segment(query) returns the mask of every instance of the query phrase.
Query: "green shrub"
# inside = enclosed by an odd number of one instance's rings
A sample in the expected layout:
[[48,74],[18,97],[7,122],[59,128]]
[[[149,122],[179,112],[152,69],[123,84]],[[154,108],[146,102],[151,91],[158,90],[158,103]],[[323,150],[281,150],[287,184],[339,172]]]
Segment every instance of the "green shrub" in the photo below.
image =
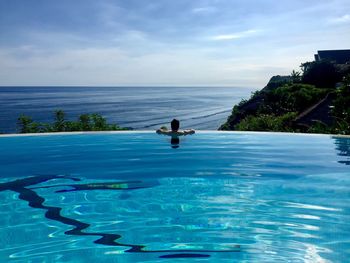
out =
[[69,121],[65,120],[65,113],[61,110],[56,110],[54,116],[54,120],[53,124],[47,123],[41,123],[33,122],[32,118],[24,115],[21,115],[18,119],[18,124],[20,133],[27,133],[50,132],[61,132],[65,131],[69,132],[74,131],[93,131],[128,130],[128,128],[122,128],[115,124],[108,124],[105,118],[104,118],[99,114],[83,114],[79,116],[78,121]]
[[237,130],[246,131],[275,131],[292,132],[293,130],[291,127],[291,122],[296,118],[297,114],[296,112],[291,112],[280,116],[272,115],[267,115],[263,114],[258,116],[254,116],[250,115],[243,119],[236,127]]
[[320,133],[325,134],[332,133],[333,129],[332,128],[327,126],[327,125],[320,121],[316,121],[307,131],[309,133]]
[[300,113],[313,105],[325,97],[329,90],[316,88],[315,86],[306,84],[295,83],[282,86],[266,94],[265,102],[261,108],[260,113],[280,115],[290,112],[298,112]]
[[336,133],[346,134],[350,134],[350,74],[344,78],[344,80],[342,86],[337,90],[335,99],[333,102],[334,107],[333,105],[332,113],[336,119],[336,123],[334,128]]

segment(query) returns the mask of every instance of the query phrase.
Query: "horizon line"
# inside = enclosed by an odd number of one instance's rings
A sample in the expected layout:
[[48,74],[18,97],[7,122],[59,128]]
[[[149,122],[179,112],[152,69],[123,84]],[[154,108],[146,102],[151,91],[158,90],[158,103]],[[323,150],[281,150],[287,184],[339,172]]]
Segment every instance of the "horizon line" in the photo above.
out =
[[262,87],[252,86],[248,87],[228,85],[144,85],[146,86],[138,85],[101,85],[102,86],[94,85],[0,85],[0,88],[17,88],[21,87],[26,88],[40,87],[55,88],[72,88],[76,87],[81,88],[250,88],[248,89],[255,88],[260,88]]

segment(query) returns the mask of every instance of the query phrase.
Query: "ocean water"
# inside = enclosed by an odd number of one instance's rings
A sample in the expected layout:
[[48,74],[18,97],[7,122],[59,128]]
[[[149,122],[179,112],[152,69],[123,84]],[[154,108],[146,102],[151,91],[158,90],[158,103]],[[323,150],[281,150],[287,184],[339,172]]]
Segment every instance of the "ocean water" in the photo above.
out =
[[51,262],[60,263],[75,262],[162,262],[284,263],[341,263],[348,262],[350,255],[350,138],[323,135],[229,132],[203,132],[180,138],[180,148],[172,148],[168,137],[151,132],[116,132],[118,133],[61,134],[30,136],[0,136],[0,262]]
[[61,109],[67,113],[67,119],[73,120],[77,118],[79,114],[88,113],[99,113],[106,117],[109,123],[116,123],[124,127],[131,127],[135,129],[154,129],[167,123],[174,118],[181,120],[182,128],[189,128],[211,130],[215,130],[225,122],[231,111],[234,104],[238,103],[243,98],[248,98],[253,89],[249,88],[231,88],[169,87],[165,88],[159,87],[46,87],[0,87],[0,133],[11,133],[16,132],[17,119],[21,113],[30,116],[37,122],[52,122],[54,110]]

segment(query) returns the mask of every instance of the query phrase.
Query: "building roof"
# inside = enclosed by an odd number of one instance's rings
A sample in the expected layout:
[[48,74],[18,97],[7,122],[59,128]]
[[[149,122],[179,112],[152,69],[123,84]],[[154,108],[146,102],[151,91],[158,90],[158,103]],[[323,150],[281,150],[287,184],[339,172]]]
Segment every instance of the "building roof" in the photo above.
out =
[[315,59],[316,61],[323,60],[329,60],[334,61],[338,64],[345,64],[348,62],[350,62],[350,49],[346,49],[348,50],[321,50],[316,53],[318,54],[315,54]]

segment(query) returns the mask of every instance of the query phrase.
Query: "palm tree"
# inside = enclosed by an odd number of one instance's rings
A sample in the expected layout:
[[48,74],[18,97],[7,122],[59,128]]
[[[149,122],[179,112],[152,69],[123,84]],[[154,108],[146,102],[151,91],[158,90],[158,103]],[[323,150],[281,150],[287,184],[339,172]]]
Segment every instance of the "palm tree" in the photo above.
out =
[[54,127],[54,131],[61,132],[65,131],[66,126],[65,115],[64,111],[60,110],[56,110],[54,113],[55,117]]
[[295,83],[299,83],[301,80],[301,73],[298,71],[293,70],[291,73],[292,82]]

